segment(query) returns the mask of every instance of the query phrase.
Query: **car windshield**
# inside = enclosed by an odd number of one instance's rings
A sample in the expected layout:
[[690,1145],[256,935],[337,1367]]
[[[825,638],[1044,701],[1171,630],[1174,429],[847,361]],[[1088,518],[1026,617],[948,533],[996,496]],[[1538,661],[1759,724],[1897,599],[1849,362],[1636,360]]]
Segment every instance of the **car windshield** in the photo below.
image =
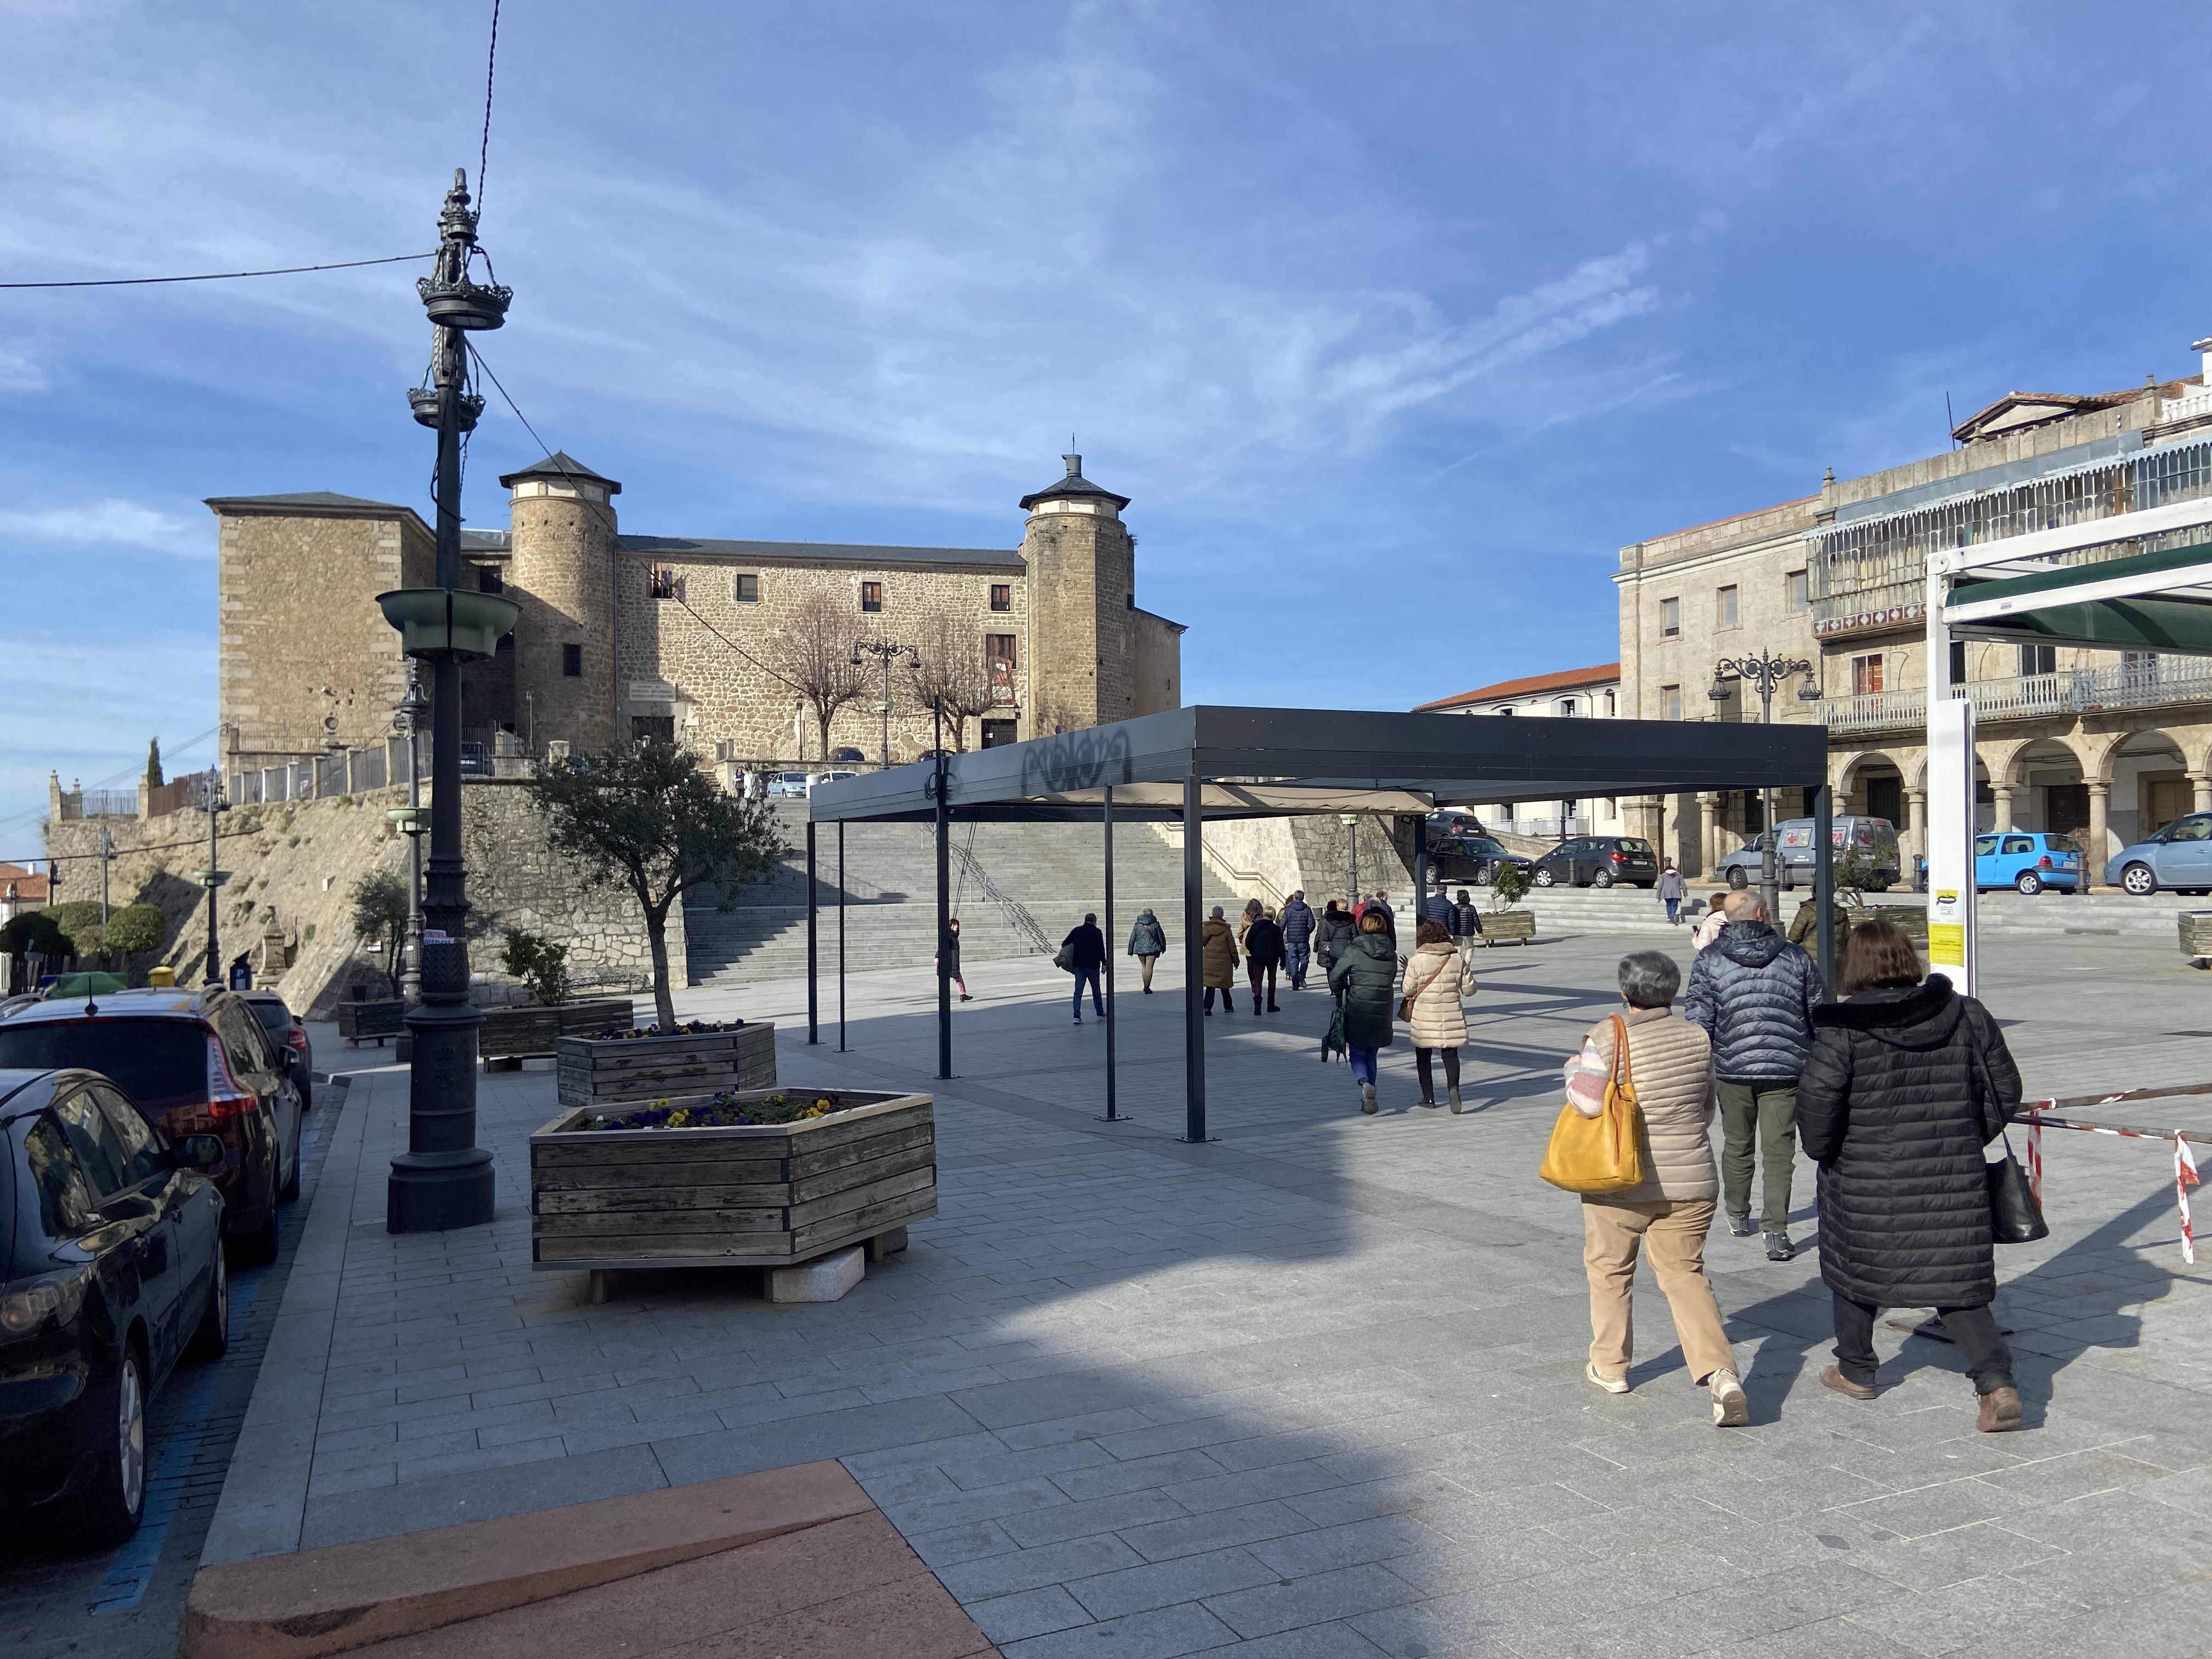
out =
[[2045,837],[2050,849],[2055,852],[2078,854],[2082,850],[2080,843],[2069,835],[2052,834]]
[[2163,838],[2171,842],[2194,842],[2212,838],[2212,817],[2193,816],[2179,821],[2165,832]]
[[281,1040],[289,1034],[290,1021],[289,1011],[282,1002],[272,999],[248,998],[248,1005],[258,1018],[265,1031]]
[[96,1018],[66,1021],[0,1024],[0,1068],[37,1069],[83,1067],[100,1072],[120,1085],[142,1109],[155,1115],[181,1104],[205,1101],[208,1085],[208,1051],[204,1030],[191,1020]]

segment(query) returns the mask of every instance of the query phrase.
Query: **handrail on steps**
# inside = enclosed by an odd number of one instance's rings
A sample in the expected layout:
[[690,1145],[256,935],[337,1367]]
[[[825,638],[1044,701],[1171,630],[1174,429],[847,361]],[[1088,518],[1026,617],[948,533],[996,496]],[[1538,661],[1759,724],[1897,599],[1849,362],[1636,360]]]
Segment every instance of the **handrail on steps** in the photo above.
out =
[[959,861],[964,873],[1000,910],[1007,927],[1025,938],[1032,953],[1051,955],[1054,949],[1033,915],[1018,902],[1004,893],[993,881],[968,848],[954,842],[949,849]]

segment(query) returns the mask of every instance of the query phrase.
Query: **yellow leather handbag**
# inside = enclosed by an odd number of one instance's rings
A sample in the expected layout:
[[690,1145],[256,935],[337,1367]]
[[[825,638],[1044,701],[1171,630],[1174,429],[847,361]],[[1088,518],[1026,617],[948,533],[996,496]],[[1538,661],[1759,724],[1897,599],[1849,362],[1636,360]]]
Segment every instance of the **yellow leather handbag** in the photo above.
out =
[[1600,1115],[1587,1117],[1571,1103],[1564,1105],[1553,1127],[1539,1173],[1545,1181],[1565,1190],[1590,1196],[1621,1192],[1639,1185],[1644,1178],[1639,1150],[1639,1114],[1631,1068],[1628,1035],[1624,1020],[1613,1016],[1614,1053]]

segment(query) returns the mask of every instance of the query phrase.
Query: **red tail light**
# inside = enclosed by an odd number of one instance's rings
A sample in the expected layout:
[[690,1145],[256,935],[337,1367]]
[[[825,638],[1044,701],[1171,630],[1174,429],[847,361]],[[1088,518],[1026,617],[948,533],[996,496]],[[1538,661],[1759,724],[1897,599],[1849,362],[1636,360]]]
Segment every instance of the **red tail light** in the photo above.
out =
[[1609,854],[1610,861],[1617,863],[1624,863],[1627,861],[1625,854],[1616,849]]
[[2039,867],[2047,869],[2053,866],[2053,860],[2046,854],[2040,857],[2039,860]]
[[211,1036],[208,1043],[208,1115],[217,1120],[246,1116],[259,1108],[258,1097],[243,1088],[231,1073],[220,1042]]
[[217,1119],[246,1116],[259,1109],[260,1103],[258,1097],[249,1094],[218,1094],[210,1097],[206,1109],[209,1116]]
[[295,1026],[289,1030],[286,1040],[288,1047],[295,1053],[306,1054],[308,1046],[307,1035],[301,1028]]

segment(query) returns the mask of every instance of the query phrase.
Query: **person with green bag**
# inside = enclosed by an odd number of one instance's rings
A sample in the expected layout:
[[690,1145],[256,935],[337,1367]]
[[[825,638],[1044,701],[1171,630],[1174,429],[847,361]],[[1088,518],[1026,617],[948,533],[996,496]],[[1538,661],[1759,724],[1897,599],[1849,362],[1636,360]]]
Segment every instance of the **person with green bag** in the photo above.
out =
[[1581,1054],[1567,1063],[1568,1108],[1583,1119],[1597,1119],[1632,1095],[1637,1182],[1616,1190],[1583,1190],[1584,1255],[1593,1332],[1585,1378],[1608,1394],[1626,1394],[1633,1346],[1632,1284],[1638,1255],[1646,1253],[1670,1310],[1692,1382],[1708,1389],[1715,1425],[1736,1427],[1748,1421],[1747,1402],[1702,1258],[1720,1191],[1708,1130],[1716,1103],[1710,1039],[1705,1030],[1672,1012],[1682,981],[1679,965],[1665,952],[1644,950],[1623,957],[1617,971],[1623,1010],[1590,1029]]

